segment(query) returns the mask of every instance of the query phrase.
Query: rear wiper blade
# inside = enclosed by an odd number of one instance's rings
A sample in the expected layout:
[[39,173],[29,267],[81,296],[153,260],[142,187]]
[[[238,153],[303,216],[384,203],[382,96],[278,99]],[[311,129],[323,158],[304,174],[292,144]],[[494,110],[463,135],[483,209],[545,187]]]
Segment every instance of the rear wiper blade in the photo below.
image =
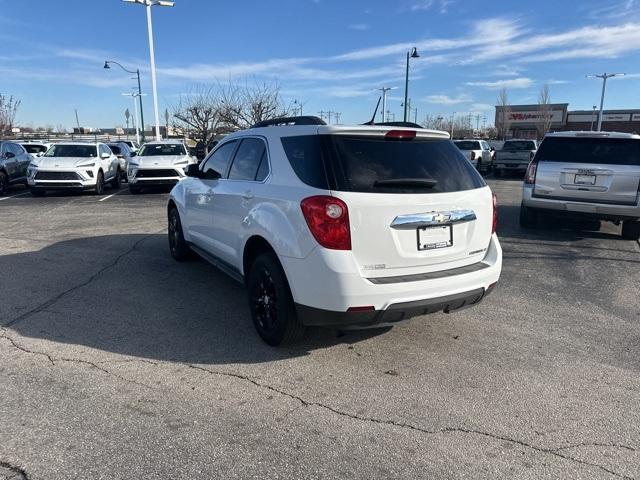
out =
[[375,187],[405,187],[428,188],[433,188],[438,184],[438,180],[427,178],[397,178],[399,179],[394,179],[376,180],[373,185]]

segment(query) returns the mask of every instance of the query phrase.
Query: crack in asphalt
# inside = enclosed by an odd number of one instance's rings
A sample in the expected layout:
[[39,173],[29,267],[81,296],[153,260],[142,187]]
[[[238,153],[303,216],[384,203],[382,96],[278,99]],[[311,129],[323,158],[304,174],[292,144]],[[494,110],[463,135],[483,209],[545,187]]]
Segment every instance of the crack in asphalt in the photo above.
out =
[[5,461],[0,460],[0,468],[3,468],[9,470],[15,474],[6,480],[14,480],[18,479],[29,480],[29,476],[23,468]]
[[[296,395],[257,381],[247,376],[235,373],[215,371],[193,364],[183,364],[187,367],[214,375],[224,376],[249,382],[255,386],[274,392],[299,402],[305,407],[310,407],[314,406],[331,412],[335,414],[355,420],[412,430],[418,432],[431,435],[449,433],[456,433],[473,434],[511,443],[545,454],[551,455],[565,460],[600,469],[616,477],[628,480],[634,480],[634,478],[619,473],[601,465],[581,460],[558,452],[562,451],[572,446],[551,449],[537,447],[523,441],[500,435],[487,432],[459,427],[445,427],[434,430],[430,430],[407,423],[390,420],[383,420],[371,417],[366,417],[351,413],[342,411],[330,406],[318,402],[310,401]],[[592,444],[604,446],[617,446],[635,451],[633,447],[620,445]]]
[[629,451],[636,452],[637,450],[630,446],[622,444],[617,444],[611,443],[613,444],[601,443],[594,442],[592,443],[584,443],[574,444],[558,448],[552,450],[556,452],[564,450],[585,447],[592,447],[611,448],[615,448],[624,449]]
[[[0,339],[4,338],[10,342],[13,347],[25,353],[42,356],[48,359],[52,366],[56,366],[56,362],[63,362],[83,364],[96,369],[108,375],[119,379],[123,381],[150,389],[155,389],[152,386],[126,378],[98,365],[98,364],[87,360],[64,357],[55,357],[43,352],[31,350],[24,347],[19,344],[4,331],[0,337]],[[106,362],[98,362],[101,363],[108,363]]]
[[30,310],[19,315],[3,325],[1,326],[6,327],[12,326],[40,312],[54,304],[67,295],[91,283],[103,273],[117,265],[121,259],[134,251],[140,243],[155,235],[164,231],[164,227],[163,229],[144,236],[135,242],[132,246],[122,253],[116,256],[114,260],[101,268],[87,279],[82,282],[71,287]]

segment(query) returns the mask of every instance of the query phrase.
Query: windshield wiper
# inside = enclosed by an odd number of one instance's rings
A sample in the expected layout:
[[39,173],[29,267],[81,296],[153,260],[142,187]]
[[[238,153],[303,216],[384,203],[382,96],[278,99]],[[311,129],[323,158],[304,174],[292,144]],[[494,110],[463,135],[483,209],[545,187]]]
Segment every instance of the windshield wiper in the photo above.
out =
[[427,178],[422,179],[418,178],[397,178],[399,179],[394,179],[376,180],[373,185],[375,187],[404,187],[427,188],[432,188],[438,184],[438,180]]

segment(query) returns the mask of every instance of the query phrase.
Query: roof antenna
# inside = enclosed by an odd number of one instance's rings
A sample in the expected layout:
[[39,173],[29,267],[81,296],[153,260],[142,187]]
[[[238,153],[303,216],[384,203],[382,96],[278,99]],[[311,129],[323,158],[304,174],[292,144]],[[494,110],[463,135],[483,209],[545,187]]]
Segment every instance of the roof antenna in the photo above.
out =
[[375,120],[380,103],[382,97],[379,97],[377,104],[372,117],[370,121],[363,124],[364,125],[375,125]]

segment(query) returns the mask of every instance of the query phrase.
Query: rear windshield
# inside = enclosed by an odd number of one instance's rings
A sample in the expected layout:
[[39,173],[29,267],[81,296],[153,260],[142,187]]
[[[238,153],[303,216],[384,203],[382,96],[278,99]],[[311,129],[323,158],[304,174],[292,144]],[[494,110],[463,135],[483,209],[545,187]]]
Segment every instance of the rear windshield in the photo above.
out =
[[535,143],[531,141],[506,141],[503,146],[503,150],[513,151],[517,151],[536,150]]
[[546,137],[537,153],[537,160],[555,162],[601,164],[626,165],[640,165],[640,140],[634,139],[558,137]]
[[31,144],[23,144],[22,146],[28,153],[32,154],[36,154],[47,151],[47,147],[43,145]]
[[475,141],[458,141],[454,142],[459,149],[464,150],[481,150],[481,148],[479,142]]
[[282,138],[284,149],[295,172],[302,181],[317,188],[341,191],[383,193],[442,193],[474,189],[486,186],[481,176],[450,140],[439,139],[400,141],[381,138],[335,135],[313,135]]
[[117,155],[121,153],[121,149],[119,146],[113,145],[109,145],[109,147],[113,153]]
[[51,147],[45,154],[46,157],[97,157],[97,150],[96,146],[90,145],[81,145],[59,144]]
[[151,156],[174,155],[186,155],[185,147],[181,144],[145,144],[142,148],[138,155],[141,156]]

